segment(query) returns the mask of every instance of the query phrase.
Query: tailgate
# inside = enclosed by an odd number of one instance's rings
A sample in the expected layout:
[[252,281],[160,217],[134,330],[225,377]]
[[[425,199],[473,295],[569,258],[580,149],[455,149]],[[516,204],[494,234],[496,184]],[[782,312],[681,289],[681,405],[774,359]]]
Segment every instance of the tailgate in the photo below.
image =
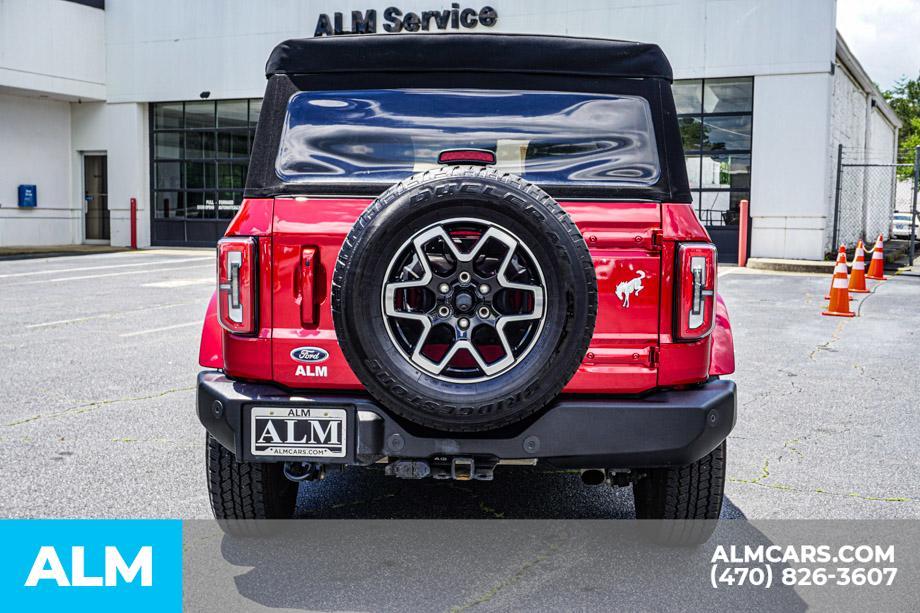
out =
[[636,393],[653,388],[657,385],[661,262],[661,216],[659,203],[561,202],[584,236],[595,264],[598,286],[598,312],[594,335],[583,364],[563,391],[570,393]]
[[[561,202],[584,235],[595,265],[599,291],[597,320],[593,339],[581,368],[563,391],[573,393],[637,393],[657,386],[661,262],[660,239],[660,205],[656,203]],[[272,249],[272,356],[274,381],[289,387],[305,389],[362,389],[344,358],[336,340],[330,305],[331,276],[342,241],[371,200],[354,198],[331,199],[276,198],[274,209]]]

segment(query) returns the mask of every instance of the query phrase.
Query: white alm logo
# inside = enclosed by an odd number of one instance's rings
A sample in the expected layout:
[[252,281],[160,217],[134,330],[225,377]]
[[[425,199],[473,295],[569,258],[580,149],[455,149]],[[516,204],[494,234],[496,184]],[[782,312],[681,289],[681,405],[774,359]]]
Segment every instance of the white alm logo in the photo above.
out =
[[645,272],[641,270],[637,273],[637,277],[628,281],[620,282],[616,287],[616,291],[615,291],[617,298],[623,301],[623,306],[627,308],[630,306],[630,295],[633,294],[638,295],[640,291],[644,288],[642,281],[646,276]]
[[128,564],[115,546],[104,546],[105,576],[85,576],[84,546],[71,546],[71,573],[69,577],[54,546],[41,546],[25,583],[25,587],[40,587],[39,583],[44,580],[55,581],[59,587],[118,587],[120,574],[122,583],[134,583],[139,574],[141,586],[148,587],[153,586],[153,546],[142,546],[132,562]]

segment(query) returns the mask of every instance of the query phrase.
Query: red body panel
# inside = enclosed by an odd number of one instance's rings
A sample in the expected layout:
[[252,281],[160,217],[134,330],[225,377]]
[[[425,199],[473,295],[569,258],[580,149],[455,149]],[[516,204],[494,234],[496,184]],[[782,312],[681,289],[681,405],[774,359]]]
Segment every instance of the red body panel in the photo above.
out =
[[[279,198],[275,200],[273,240],[274,277],[272,295],[274,323],[274,341],[272,345],[272,361],[275,367],[274,380],[283,385],[294,388],[331,389],[362,389],[361,385],[349,367],[336,340],[330,304],[331,276],[341,244],[357,218],[370,203],[371,199],[337,199],[315,200]],[[318,315],[314,324],[302,324],[302,284],[300,275],[303,247],[315,247],[313,295]],[[302,346],[318,347],[328,352],[329,357],[316,367],[305,366],[290,358],[291,351]],[[325,367],[326,376],[317,376],[317,367]]]
[[727,308],[721,296],[717,294],[717,300],[715,313],[716,324],[712,334],[712,344],[709,375],[713,376],[730,374],[734,372],[735,368],[733,337]]
[[272,229],[272,219],[273,199],[244,199],[240,208],[225,232],[225,236],[270,236]]
[[222,329],[218,322],[217,309],[217,297],[215,291],[208,304],[202,330],[199,351],[199,365],[208,368],[223,369]]
[[673,336],[675,281],[676,242],[693,241],[710,242],[710,237],[698,220],[690,205],[684,204],[667,203],[662,205],[663,253],[662,251],[663,271],[661,289],[660,330],[661,349],[658,386],[671,386],[688,384],[702,381],[708,378],[711,342],[711,336],[695,342],[676,342]]
[[[701,382],[712,374],[726,374],[734,369],[731,331],[724,303],[718,299],[715,333],[694,343],[672,341],[675,241],[706,241],[710,240],[688,204],[676,204],[569,201],[560,203],[582,231],[596,267],[599,294],[598,313],[594,336],[582,365],[565,389],[566,393],[617,394],[642,392],[656,387]],[[331,276],[340,246],[355,221],[372,200],[361,198],[281,198],[245,200],[226,235],[259,236],[259,333],[247,338],[227,333],[217,323],[213,298],[207,313],[199,360],[204,367],[223,368],[233,377],[277,382],[293,389],[361,389],[361,385],[346,362],[336,340],[330,306]],[[291,358],[292,350],[306,346],[324,349],[330,356],[320,364],[304,366]],[[618,285],[644,275],[640,292],[630,294],[628,308],[617,294]],[[303,301],[312,296],[312,308]],[[311,260],[305,268],[304,256]]]
[[[595,265],[598,287],[598,314],[593,338],[584,361],[563,392],[570,393],[637,393],[657,386],[656,354],[659,332],[658,310],[661,270],[660,250],[655,237],[660,228],[660,206],[656,203],[622,203],[560,202],[584,235]],[[616,295],[617,285],[637,278],[641,271],[645,276],[641,281],[643,288],[639,293],[629,296],[629,308]]]

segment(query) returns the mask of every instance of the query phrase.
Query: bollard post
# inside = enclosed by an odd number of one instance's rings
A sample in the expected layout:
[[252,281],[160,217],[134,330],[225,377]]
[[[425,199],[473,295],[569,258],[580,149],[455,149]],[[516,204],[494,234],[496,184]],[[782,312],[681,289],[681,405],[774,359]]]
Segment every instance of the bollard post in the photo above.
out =
[[739,238],[738,267],[746,267],[747,258],[749,229],[749,201],[743,198],[740,203]]
[[913,183],[911,213],[911,222],[909,230],[909,245],[908,266],[913,266],[915,255],[916,231],[917,203],[918,191],[920,191],[920,146],[916,146],[914,152]]
[[137,250],[137,201],[135,197],[130,197],[130,246],[132,250]]

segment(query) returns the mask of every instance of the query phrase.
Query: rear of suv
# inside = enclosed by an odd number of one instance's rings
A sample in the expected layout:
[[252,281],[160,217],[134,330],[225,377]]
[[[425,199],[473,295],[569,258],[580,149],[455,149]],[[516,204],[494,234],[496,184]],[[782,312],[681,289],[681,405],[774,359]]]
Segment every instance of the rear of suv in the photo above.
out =
[[213,512],[218,519],[289,518],[295,511],[297,484],[345,467],[382,467],[392,477],[489,480],[495,471],[536,464],[581,470],[586,482],[633,487],[637,518],[717,519],[724,489],[725,440],[735,422],[735,384],[719,377],[734,370],[731,328],[717,289],[717,252],[693,211],[672,94],[670,66],[658,46],[629,42],[526,35],[407,35],[369,35],[286,41],[274,49],[266,69],[268,81],[250,162],[245,201],[217,248],[218,278],[202,334],[197,412],[207,431],[207,472]]

